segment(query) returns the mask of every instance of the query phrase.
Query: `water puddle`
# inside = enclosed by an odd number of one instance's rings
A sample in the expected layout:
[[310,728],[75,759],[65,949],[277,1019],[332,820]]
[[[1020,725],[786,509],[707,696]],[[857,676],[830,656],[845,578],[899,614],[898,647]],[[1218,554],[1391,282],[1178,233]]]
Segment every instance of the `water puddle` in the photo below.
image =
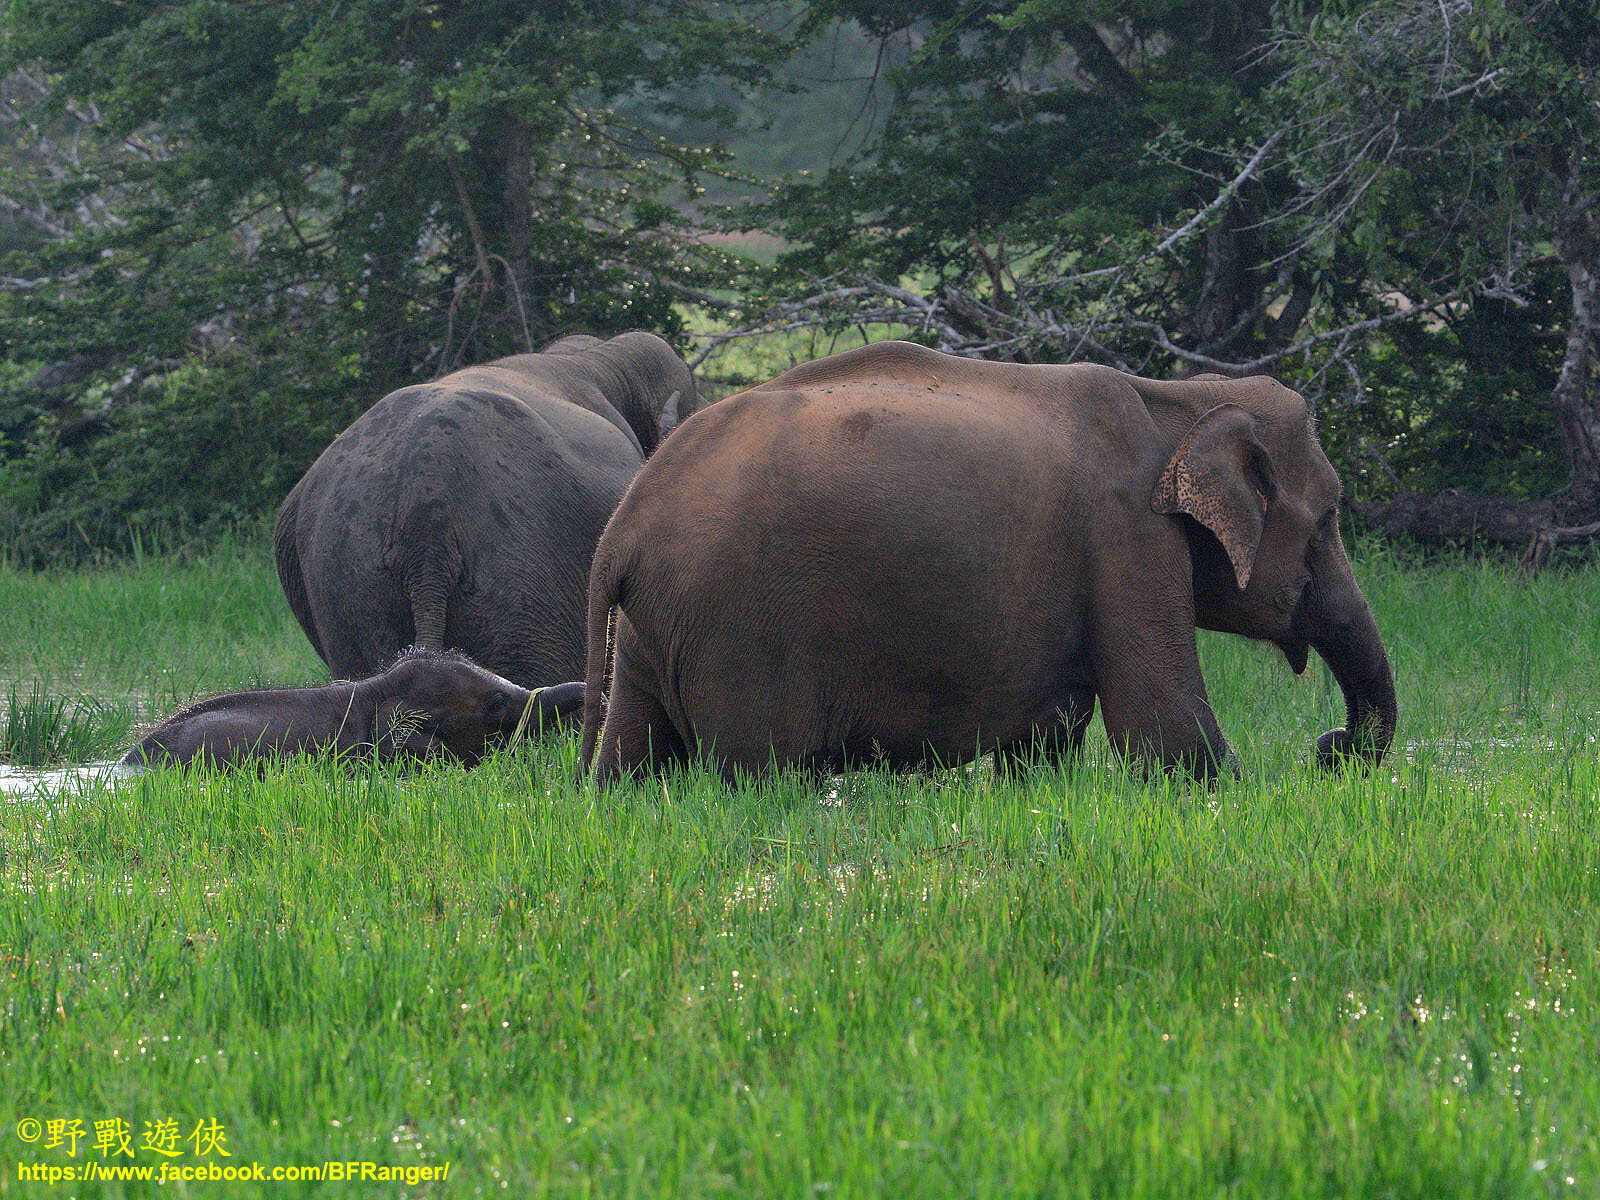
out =
[[128,769],[120,767],[117,760],[110,759],[53,768],[15,767],[0,762],[0,798],[51,798],[68,791],[76,791],[130,775]]
[[[1572,744],[1570,740],[1557,738],[1545,733],[1530,731],[1519,736],[1487,736],[1476,738],[1453,736],[1409,740],[1404,743],[1403,752],[1405,761],[1412,764],[1424,759],[1441,759],[1448,765],[1459,759],[1477,759],[1487,753],[1531,750],[1546,754],[1562,752]],[[1600,735],[1588,733],[1583,736],[1583,743],[1591,746],[1600,741]]]

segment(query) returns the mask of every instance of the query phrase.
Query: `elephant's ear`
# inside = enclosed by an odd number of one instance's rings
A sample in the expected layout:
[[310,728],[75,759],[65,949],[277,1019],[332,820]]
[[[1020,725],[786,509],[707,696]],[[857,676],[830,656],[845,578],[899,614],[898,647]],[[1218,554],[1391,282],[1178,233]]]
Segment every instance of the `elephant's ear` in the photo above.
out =
[[669,396],[662,408],[658,423],[658,444],[666,438],[679,421],[679,409],[682,392],[675,389]]
[[1247,587],[1263,531],[1265,511],[1275,492],[1270,459],[1255,435],[1255,420],[1239,405],[1223,404],[1209,410],[1198,420],[1161,473],[1150,502],[1155,513],[1186,514],[1201,523],[1217,537],[1227,553],[1241,590]]

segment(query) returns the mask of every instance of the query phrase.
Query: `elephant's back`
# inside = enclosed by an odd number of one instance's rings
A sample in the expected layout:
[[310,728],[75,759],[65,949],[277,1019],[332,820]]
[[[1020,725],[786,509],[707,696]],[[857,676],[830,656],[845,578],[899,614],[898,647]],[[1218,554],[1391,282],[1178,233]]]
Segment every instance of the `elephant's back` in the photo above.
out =
[[682,425],[640,472],[602,541],[600,553],[620,576],[621,604],[641,639],[659,659],[668,710],[686,735],[717,742],[721,753],[804,757],[810,750],[873,741],[894,755],[914,756],[926,738],[970,756],[979,738],[1005,737],[984,715],[1020,713],[1061,674],[1085,606],[1079,593],[1085,572],[1061,526],[1082,519],[1049,446],[1049,423],[1035,412],[1023,417],[898,381],[859,385],[832,391],[760,389],[719,403]]
[[719,402],[686,421],[643,467],[618,512],[617,523],[661,525],[651,542],[676,545],[674,535],[689,537],[696,545],[719,529],[737,531],[736,514],[782,522],[785,536],[808,537],[812,531],[833,532],[840,526],[868,528],[911,541],[986,548],[996,522],[1004,521],[1012,542],[1043,534],[1065,507],[1071,508],[1073,464],[1060,453],[1061,428],[1037,408],[991,403],[986,398],[897,380],[868,378],[844,387],[780,390],[768,385]]
[[580,463],[589,459],[630,463],[636,468],[642,457],[629,436],[600,414],[549,389],[511,386],[516,379],[486,366],[444,381],[402,388],[385,396],[341,433],[312,467],[330,474],[378,471],[403,475],[438,464],[470,469],[495,459],[486,456],[493,447],[535,453],[543,447],[564,452]]
[[302,530],[309,524],[367,538],[376,526],[399,531],[421,510],[434,509],[467,513],[504,534],[520,519],[535,526],[558,521],[572,508],[587,509],[597,499],[613,507],[643,460],[630,440],[609,421],[584,408],[542,394],[514,395],[500,388],[421,385],[390,393],[343,431],[310,468],[294,493]]
[[419,385],[384,396],[327,448],[286,501],[307,606],[324,656],[338,673],[363,674],[379,668],[414,637],[418,603],[442,605],[443,643],[466,649],[485,665],[524,685],[574,677],[581,666],[583,589],[594,544],[643,459],[629,436],[592,411],[540,393],[517,394],[481,376],[473,386]]

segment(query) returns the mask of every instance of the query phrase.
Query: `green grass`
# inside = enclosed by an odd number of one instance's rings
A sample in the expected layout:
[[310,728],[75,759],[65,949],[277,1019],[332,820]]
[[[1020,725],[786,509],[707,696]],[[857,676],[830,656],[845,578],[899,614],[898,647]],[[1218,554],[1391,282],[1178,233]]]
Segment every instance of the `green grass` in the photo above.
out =
[[[1594,847],[1600,834],[1600,576],[1590,568],[1524,582],[1498,566],[1453,561],[1418,567],[1364,545],[1356,563],[1395,659],[1402,709],[1396,753],[1378,772],[1320,776],[1306,766],[1312,739],[1343,714],[1321,665],[1295,680],[1277,655],[1233,638],[1204,639],[1208,684],[1246,775],[1212,790],[1129,775],[1110,760],[1098,729],[1082,762],[1003,785],[985,769],[906,777],[853,773],[832,794],[795,777],[726,788],[694,771],[599,797],[573,784],[574,742],[551,741],[466,772],[353,770],[307,760],[255,776],[157,774],[0,809],[0,1138],[0,1195],[68,1194],[18,1177],[11,1163],[75,1161],[16,1137],[18,1119],[80,1118],[93,1140],[95,1121],[221,1123],[236,1162],[451,1162],[450,1180],[376,1194],[654,1196],[1549,1196],[1600,1192],[1600,892]],[[0,576],[0,598],[35,591],[43,611],[30,644],[6,642],[4,671],[156,695],[317,676],[259,549],[195,564],[39,578]],[[166,1193],[283,1195],[285,1186],[189,1184]],[[79,1184],[76,1195],[154,1195],[154,1185]],[[293,1184],[294,1194],[373,1194],[372,1186]]]
[[0,649],[0,687],[26,692],[35,681],[49,694],[91,695],[126,701],[147,719],[205,694],[258,686],[297,686],[328,681],[328,672],[301,633],[278,588],[266,541],[225,542],[212,552],[188,559],[145,559],[120,566],[40,574],[0,567],[0,613],[4,613],[7,632]]
[[135,721],[128,704],[89,697],[71,698],[47,695],[38,680],[25,695],[13,690],[7,699],[4,721],[0,725],[0,762],[16,766],[34,766],[63,762],[86,762],[99,758],[126,741]]

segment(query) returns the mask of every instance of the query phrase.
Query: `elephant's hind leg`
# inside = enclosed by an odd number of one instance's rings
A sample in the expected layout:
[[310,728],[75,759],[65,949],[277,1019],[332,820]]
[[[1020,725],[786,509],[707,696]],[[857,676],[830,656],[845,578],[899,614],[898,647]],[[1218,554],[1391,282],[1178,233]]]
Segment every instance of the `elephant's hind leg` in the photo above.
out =
[[610,697],[597,756],[596,781],[602,788],[625,776],[658,772],[685,757],[683,744],[658,699],[635,688],[620,685],[614,687]]
[[1035,764],[1053,767],[1076,756],[1080,752],[1087,728],[1095,710],[1095,700],[1092,691],[1073,692],[1063,704],[1056,707],[1049,718],[1036,724],[1029,736],[997,747],[994,752],[996,774],[1012,777],[1019,775]]
[[596,759],[596,782],[603,788],[625,776],[658,772],[687,758],[686,747],[663,706],[650,672],[640,669],[636,638],[626,636],[629,631],[619,618],[614,675]]
[[298,542],[298,486],[288,496],[281,507],[274,527],[274,553],[277,572],[290,609],[319,657],[328,662],[328,654],[323,645],[314,618],[302,567]]

